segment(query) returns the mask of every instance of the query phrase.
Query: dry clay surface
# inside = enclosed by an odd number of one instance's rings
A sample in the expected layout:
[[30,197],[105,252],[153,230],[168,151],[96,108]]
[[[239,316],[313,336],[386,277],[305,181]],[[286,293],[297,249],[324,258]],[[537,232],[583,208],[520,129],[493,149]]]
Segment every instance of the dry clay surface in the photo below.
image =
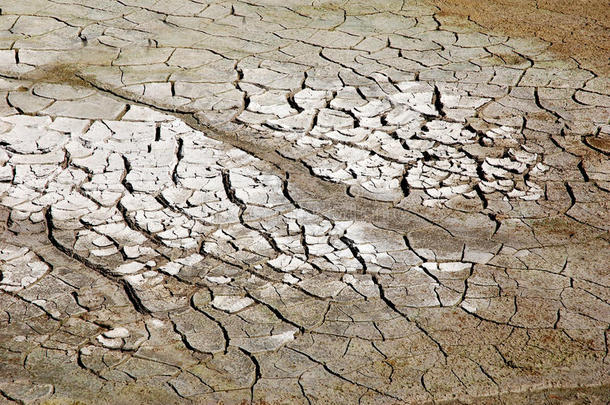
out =
[[[583,66],[601,74],[610,75],[610,4],[605,0],[494,0],[490,1],[456,0],[432,0],[432,3],[440,8],[440,12],[436,14],[440,20],[457,16],[464,17],[480,25],[487,30],[506,35],[536,37],[550,43],[550,49],[567,58],[572,58]],[[459,18],[452,21],[459,23]]]
[[78,0],[2,0],[0,21],[0,403],[227,404],[583,403],[604,404],[610,400],[610,251],[609,247],[610,145],[610,80],[600,72],[549,50],[551,42],[494,34],[466,19],[447,18],[432,4],[417,1],[305,2],[300,1]]

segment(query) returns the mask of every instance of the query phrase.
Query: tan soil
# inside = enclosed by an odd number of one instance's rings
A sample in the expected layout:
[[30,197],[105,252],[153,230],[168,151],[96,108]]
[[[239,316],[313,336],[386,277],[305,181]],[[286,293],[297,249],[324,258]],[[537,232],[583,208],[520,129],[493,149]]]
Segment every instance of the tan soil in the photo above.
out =
[[450,16],[460,16],[467,17],[489,31],[510,36],[535,37],[551,43],[551,50],[561,55],[574,58],[581,66],[591,70],[599,75],[610,75],[610,2],[605,0],[444,0],[430,0],[430,2],[440,8],[441,12],[437,16],[441,19]]

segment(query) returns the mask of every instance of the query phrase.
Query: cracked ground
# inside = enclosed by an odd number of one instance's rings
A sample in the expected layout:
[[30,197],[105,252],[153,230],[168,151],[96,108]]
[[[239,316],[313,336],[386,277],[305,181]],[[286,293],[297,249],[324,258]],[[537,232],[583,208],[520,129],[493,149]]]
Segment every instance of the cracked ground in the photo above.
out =
[[600,37],[594,59],[554,51],[579,36],[573,31],[559,42],[490,31],[475,18],[448,15],[428,1],[336,1],[78,0],[0,0],[0,403],[78,404],[241,404],[608,403],[610,399],[610,202],[610,89],[607,32],[602,20],[582,17]]

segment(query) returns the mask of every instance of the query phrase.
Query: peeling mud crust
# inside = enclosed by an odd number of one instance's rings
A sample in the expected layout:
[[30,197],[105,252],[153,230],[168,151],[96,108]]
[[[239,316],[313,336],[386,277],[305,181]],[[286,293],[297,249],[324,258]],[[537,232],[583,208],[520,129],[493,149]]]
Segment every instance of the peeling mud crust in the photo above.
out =
[[[515,31],[488,32],[481,16],[455,17],[456,9],[419,2],[253,4],[244,2],[149,2],[67,3],[12,1],[4,3],[0,15],[0,365],[0,397],[6,403],[253,403],[257,404],[448,403],[607,403],[610,399],[608,231],[610,96],[604,68],[590,67],[580,52],[567,59],[546,31],[535,34],[551,43],[515,36]],[[563,18],[575,8],[553,4],[553,17]],[[535,15],[552,6],[538,2]],[[583,18],[596,20],[594,7]],[[575,30],[566,43],[581,35]]]

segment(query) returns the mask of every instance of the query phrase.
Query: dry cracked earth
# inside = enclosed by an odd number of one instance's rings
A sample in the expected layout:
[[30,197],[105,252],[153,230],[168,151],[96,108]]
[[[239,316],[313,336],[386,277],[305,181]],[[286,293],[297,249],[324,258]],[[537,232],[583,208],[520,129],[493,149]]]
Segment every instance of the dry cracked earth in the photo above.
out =
[[292,404],[535,403],[606,404],[610,399],[610,213],[610,78],[552,50],[544,40],[491,33],[464,17],[442,17],[438,8],[424,1],[333,1],[83,0],[1,0],[0,29],[0,403]]

